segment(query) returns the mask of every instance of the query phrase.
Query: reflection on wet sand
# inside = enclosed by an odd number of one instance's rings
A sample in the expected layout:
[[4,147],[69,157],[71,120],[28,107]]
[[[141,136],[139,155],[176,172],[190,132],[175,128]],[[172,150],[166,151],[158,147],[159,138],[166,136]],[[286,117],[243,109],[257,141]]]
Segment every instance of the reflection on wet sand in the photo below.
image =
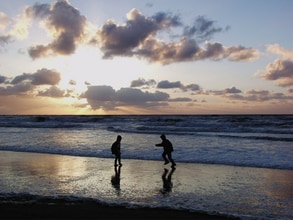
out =
[[121,170],[121,166],[114,166],[114,172],[115,172],[113,176],[111,178],[111,182],[112,186],[116,189],[117,193],[117,195],[120,195],[120,178]]
[[172,192],[173,184],[172,180],[172,176],[175,170],[174,166],[169,173],[169,170],[165,168],[162,176],[163,186],[163,188],[159,191],[163,194],[167,194],[166,193]]
[[180,163],[174,175],[175,169],[165,169],[160,161],[125,160],[123,167],[123,175],[121,175],[121,167],[116,167],[113,172],[112,159],[88,157],[79,157],[55,155],[11,152],[1,151],[0,158],[0,193],[25,193],[46,196],[71,196],[85,198],[92,198],[112,204],[129,204],[156,207],[160,206],[167,207],[173,207],[191,210],[200,210],[204,207],[217,212],[228,213],[237,213],[244,215],[265,216],[269,215],[275,217],[285,216],[292,217],[292,198],[293,170],[266,169],[230,166]]

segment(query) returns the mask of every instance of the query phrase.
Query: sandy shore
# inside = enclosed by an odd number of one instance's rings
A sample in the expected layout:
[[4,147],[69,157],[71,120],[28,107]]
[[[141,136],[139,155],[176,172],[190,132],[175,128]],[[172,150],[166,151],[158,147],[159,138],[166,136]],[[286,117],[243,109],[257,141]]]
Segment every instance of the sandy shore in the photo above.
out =
[[[47,219],[178,219],[225,219],[229,216],[249,216],[257,218],[273,217],[277,219],[289,219],[293,216],[292,209],[292,195],[293,171],[287,170],[266,169],[230,166],[186,163],[177,163],[177,170],[172,170],[169,165],[164,166],[162,161],[122,160],[123,166],[119,169],[114,169],[113,159],[105,158],[81,157],[32,153],[0,151],[0,219],[20,219],[24,218]],[[72,203],[68,203],[68,198],[78,198]],[[134,209],[125,207],[150,207]],[[226,212],[226,216],[218,216]],[[31,199],[31,195],[37,197]]]
[[216,215],[210,215],[203,213],[199,213],[186,211],[174,210],[159,208],[127,208],[120,206],[112,206],[101,204],[91,201],[82,201],[73,203],[60,199],[47,199],[33,203],[23,203],[23,201],[16,201],[20,198],[14,198],[13,203],[0,201],[0,219],[208,219],[213,220],[236,219],[238,218]]

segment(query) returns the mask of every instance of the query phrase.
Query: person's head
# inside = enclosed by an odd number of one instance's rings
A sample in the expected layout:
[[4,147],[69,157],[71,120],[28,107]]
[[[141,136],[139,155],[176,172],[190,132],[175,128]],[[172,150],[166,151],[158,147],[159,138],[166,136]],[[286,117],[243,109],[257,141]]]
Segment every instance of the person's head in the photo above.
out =
[[119,134],[117,137],[117,141],[121,141],[122,139],[122,138]]
[[163,134],[159,137],[163,140],[167,139],[165,138],[167,137]]

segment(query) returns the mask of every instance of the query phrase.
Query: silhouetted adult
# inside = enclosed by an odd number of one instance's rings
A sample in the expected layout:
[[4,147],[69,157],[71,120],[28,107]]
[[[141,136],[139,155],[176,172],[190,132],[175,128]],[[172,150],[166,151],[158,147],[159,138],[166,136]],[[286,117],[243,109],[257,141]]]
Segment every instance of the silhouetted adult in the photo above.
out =
[[[176,166],[176,164],[172,158],[173,147],[171,142],[168,140],[164,134],[163,133],[160,137],[162,140],[162,142],[158,144],[154,145],[158,147],[163,147],[164,152],[163,150],[162,156],[165,161],[165,165],[169,163],[170,161],[172,164],[171,168]],[[167,158],[168,156],[168,160]]]
[[121,161],[121,152],[120,147],[121,149],[121,143],[122,137],[119,135],[118,135],[116,140],[112,145],[111,149],[112,153],[113,154],[115,155],[114,166],[117,166],[117,162],[118,160],[119,166],[122,166]]

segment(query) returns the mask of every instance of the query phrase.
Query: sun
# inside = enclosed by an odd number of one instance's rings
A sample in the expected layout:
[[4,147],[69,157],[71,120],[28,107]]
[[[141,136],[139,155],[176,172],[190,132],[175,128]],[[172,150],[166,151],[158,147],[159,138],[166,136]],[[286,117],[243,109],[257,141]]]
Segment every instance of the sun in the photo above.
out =
[[68,57],[59,57],[59,59],[54,59],[51,64],[55,69],[61,73],[62,80],[59,85],[63,88],[75,88],[79,92],[86,90],[88,85],[106,85],[111,87],[117,90],[123,87],[130,87],[131,81],[143,76],[144,72],[145,74],[146,65],[139,60],[126,57],[117,58],[113,59],[103,59],[103,55],[98,49],[87,46],[81,46],[76,50],[75,54]]

